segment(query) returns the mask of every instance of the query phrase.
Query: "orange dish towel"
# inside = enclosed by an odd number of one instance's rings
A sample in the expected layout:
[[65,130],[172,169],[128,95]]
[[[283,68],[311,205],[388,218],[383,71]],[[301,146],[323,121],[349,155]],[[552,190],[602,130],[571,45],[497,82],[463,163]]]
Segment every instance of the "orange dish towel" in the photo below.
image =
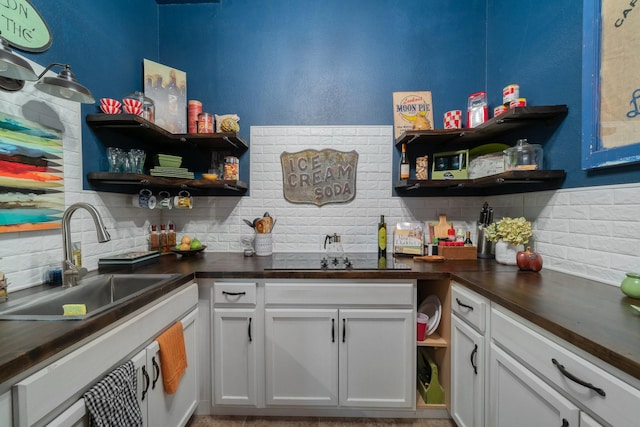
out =
[[180,381],[187,367],[187,359],[182,322],[178,321],[158,337],[160,362],[161,366],[164,390],[166,394],[172,394],[177,391]]

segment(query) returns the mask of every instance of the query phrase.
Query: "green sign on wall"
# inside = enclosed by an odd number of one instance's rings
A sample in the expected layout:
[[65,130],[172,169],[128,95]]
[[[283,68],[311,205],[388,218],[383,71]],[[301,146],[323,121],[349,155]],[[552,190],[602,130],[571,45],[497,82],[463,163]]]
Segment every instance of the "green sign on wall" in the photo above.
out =
[[52,43],[52,39],[50,31],[45,21],[39,13],[28,0],[0,0],[0,26],[1,36],[8,41],[11,46],[25,51],[36,52],[42,52],[48,49]]

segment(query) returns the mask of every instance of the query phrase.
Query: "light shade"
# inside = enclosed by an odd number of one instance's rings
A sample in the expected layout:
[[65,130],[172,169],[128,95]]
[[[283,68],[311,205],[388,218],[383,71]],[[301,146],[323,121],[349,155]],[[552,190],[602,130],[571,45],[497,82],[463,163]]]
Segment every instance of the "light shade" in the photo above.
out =
[[40,76],[42,77],[47,70],[56,65],[65,67],[56,77],[49,77],[41,78],[34,86],[41,91],[57,97],[83,103],[87,103],[91,104],[95,103],[95,99],[89,90],[78,83],[73,73],[72,73],[69,65],[61,64],[52,64],[46,68]]
[[0,76],[10,79],[34,81],[38,80],[38,76],[27,61],[21,57],[13,53],[8,43],[4,38],[0,37]]

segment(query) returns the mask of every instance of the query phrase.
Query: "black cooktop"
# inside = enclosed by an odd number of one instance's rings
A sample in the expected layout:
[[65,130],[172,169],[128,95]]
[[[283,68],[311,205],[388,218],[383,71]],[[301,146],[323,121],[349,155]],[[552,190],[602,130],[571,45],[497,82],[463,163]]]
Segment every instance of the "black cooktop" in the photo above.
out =
[[325,253],[274,253],[272,256],[272,263],[270,267],[265,267],[265,270],[412,270],[409,265],[402,263],[402,258],[396,259],[389,253],[386,258],[379,259],[377,254],[359,253],[346,254],[341,257],[330,256]]

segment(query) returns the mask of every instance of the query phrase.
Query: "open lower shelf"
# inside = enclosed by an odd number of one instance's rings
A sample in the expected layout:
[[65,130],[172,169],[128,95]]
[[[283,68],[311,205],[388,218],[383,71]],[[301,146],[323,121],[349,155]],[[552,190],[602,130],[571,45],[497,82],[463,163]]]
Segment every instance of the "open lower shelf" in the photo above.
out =
[[124,193],[129,194],[135,194],[144,188],[161,191],[163,190],[175,194],[183,190],[189,191],[192,196],[240,196],[246,193],[248,189],[247,184],[241,181],[221,180],[195,180],[172,178],[157,177],[143,174],[125,173],[99,172],[91,172],[87,176],[89,182],[94,190],[98,191]]
[[483,196],[529,192],[556,189],[560,188],[567,173],[563,170],[547,170],[525,171],[512,170],[480,178],[456,180],[419,180],[411,179],[398,181],[395,185],[395,189],[403,196]]
[[416,389],[416,409],[448,409],[446,404],[427,404],[423,399],[420,393]]
[[428,335],[424,341],[416,341],[416,345],[420,347],[448,347],[448,342],[436,332],[435,332],[430,335]]

